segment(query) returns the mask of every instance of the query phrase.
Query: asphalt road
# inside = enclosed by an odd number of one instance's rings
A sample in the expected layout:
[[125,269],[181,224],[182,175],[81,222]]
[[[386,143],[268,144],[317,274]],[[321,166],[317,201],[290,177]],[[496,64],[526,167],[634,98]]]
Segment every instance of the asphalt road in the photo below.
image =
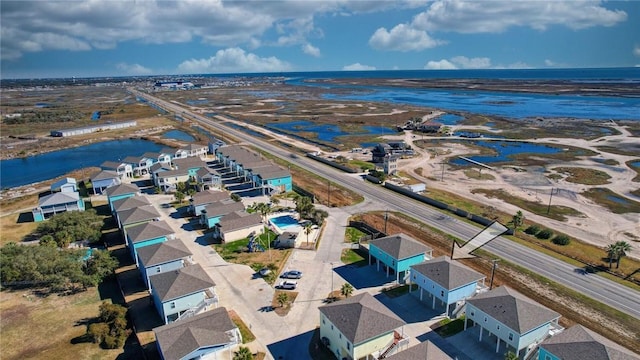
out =
[[[191,112],[175,103],[167,102],[147,94],[132,90],[133,94],[143,97],[167,110],[218,129],[243,141],[248,142],[309,171],[330,180],[330,181],[360,193],[371,205],[370,210],[387,210],[398,211],[463,240],[468,240],[482,229],[452,217],[419,202],[364,181],[360,177],[343,173],[331,167],[301,156],[294,156],[287,150],[224,125],[225,118],[217,116],[215,120]],[[576,271],[576,267],[501,237],[485,245],[485,250],[504,259],[601,302],[640,320],[640,292],[634,290],[594,274],[588,275]]]

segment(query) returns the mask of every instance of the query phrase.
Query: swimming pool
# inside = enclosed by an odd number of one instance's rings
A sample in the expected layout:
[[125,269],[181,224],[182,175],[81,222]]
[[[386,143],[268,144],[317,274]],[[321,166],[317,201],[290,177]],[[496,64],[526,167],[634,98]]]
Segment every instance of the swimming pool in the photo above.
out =
[[290,215],[281,215],[269,219],[270,223],[282,231],[286,230],[289,231],[293,231],[301,229],[300,225],[296,219]]

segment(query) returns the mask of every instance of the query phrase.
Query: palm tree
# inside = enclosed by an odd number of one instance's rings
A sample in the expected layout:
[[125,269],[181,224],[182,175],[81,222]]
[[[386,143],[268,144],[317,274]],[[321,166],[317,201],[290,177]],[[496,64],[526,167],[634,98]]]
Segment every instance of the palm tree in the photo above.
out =
[[240,346],[238,350],[234,352],[233,360],[253,360],[253,355],[248,347],[244,347]]
[[271,212],[271,208],[269,204],[263,203],[259,203],[254,205],[254,209],[262,215],[264,226],[266,230],[267,236],[268,249],[269,257],[271,257],[270,246],[270,231],[268,227],[268,221],[267,217]]
[[279,292],[276,298],[277,301],[280,305],[280,307],[284,307],[284,305],[288,303],[289,299],[287,294],[283,292]]
[[306,235],[307,243],[307,247],[309,243],[309,234],[311,233],[312,229],[312,225],[311,223],[307,223],[304,227],[304,232]]
[[624,241],[618,241],[612,245],[616,248],[617,262],[616,268],[619,268],[621,258],[625,256],[626,256],[627,252],[631,251],[632,246],[628,243]]
[[516,233],[518,228],[522,226],[525,218],[523,213],[519,210],[513,217],[511,221],[511,223],[513,226],[514,236]]
[[346,297],[349,297],[352,293],[354,289],[352,285],[349,283],[344,283],[341,288],[341,294]]
[[605,249],[608,255],[608,262],[610,270],[612,267],[612,263],[615,256],[616,258],[617,250],[615,244],[609,244]]

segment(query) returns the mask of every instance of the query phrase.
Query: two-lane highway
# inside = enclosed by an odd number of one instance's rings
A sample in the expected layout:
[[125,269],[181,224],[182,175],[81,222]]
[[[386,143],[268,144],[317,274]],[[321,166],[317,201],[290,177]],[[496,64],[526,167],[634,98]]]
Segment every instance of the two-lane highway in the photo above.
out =
[[[251,136],[238,130],[224,126],[223,122],[229,120],[221,116],[216,117],[218,121],[193,113],[177,104],[168,102],[130,88],[131,92],[163,108],[215,128],[241,140],[245,141],[304,169],[361,194],[368,200],[379,205],[370,210],[380,210],[387,209],[403,213],[447,233],[466,241],[482,229],[452,217],[424,204],[341,172],[328,166],[304,157],[292,157],[290,152],[271,143]],[[522,267],[599,301],[634,317],[640,319],[640,292],[597,275],[586,275],[581,272],[576,272],[576,267],[501,237],[485,245],[485,250]]]

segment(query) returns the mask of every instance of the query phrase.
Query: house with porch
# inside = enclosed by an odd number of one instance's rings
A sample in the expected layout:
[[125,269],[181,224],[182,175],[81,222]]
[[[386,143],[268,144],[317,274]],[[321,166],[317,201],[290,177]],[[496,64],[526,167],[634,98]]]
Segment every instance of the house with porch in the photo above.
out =
[[227,308],[220,307],[189,318],[153,329],[155,335],[158,352],[162,360],[221,359],[232,359],[235,348],[242,343],[242,338],[239,330],[230,317]]
[[379,359],[392,354],[408,346],[408,338],[404,334],[405,322],[383,304],[367,292],[365,292],[348,298],[319,307],[320,317],[320,339],[338,359]]
[[51,192],[77,192],[77,180],[74,178],[66,177],[62,179],[51,184],[50,188]]
[[40,197],[38,200],[38,206],[32,210],[32,214],[34,222],[39,222],[47,219],[56,214],[71,211],[85,211],[85,205],[83,200],[80,196],[78,192],[65,191],[63,192],[53,192]]
[[424,262],[432,257],[432,249],[418,241],[405,234],[401,233],[369,241],[369,266],[374,260],[376,265],[376,270],[380,272],[380,264],[385,269],[387,277],[393,272],[397,284],[404,283],[408,277],[408,273],[411,266]]
[[116,171],[108,170],[102,170],[91,177],[90,180],[91,181],[93,194],[98,195],[103,193],[107,188],[121,184],[121,179]]
[[120,229],[122,230],[124,239],[126,240],[127,233],[127,229],[131,227],[153,221],[159,221],[161,216],[152,204],[144,206],[124,210],[116,213],[116,220],[118,223]]
[[172,160],[171,156],[170,154],[155,152],[147,152],[143,154],[143,157],[147,158],[152,159],[154,160],[154,164],[170,164]]
[[196,178],[197,171],[202,168],[207,168],[207,163],[199,158],[197,157],[189,157],[182,159],[176,159],[172,161],[172,165],[173,169],[183,170],[184,171],[186,170],[188,174],[192,179]]
[[431,341],[427,340],[417,345],[415,345],[405,350],[399,352],[393,355],[387,357],[384,359],[391,360],[419,360],[423,359],[432,360],[455,360],[451,357],[440,348]]
[[218,300],[215,291],[215,283],[208,275],[204,269],[199,264],[195,264],[178,269],[158,274],[150,277],[151,287],[151,294],[155,307],[166,325],[169,323],[198,314],[217,304]]
[[537,360],[640,360],[640,355],[636,354],[608,339],[580,325],[575,325],[546,340],[539,345],[538,355]]
[[286,169],[271,163],[269,165],[255,169],[252,173],[254,183],[258,186],[262,188],[262,195],[271,195],[291,191],[292,189],[292,180],[291,173]]
[[150,277],[158,274],[182,268],[185,266],[194,264],[191,253],[180,239],[166,241],[146,246],[136,249],[138,259],[137,260],[138,267],[142,277],[149,291],[151,291],[151,286]]
[[206,205],[202,211],[201,209],[199,223],[209,230],[218,224],[223,216],[236,211],[245,210],[245,208],[242,202],[237,202],[229,198],[230,199],[225,199]]
[[240,210],[224,215],[216,225],[212,234],[213,238],[220,240],[222,244],[247,238],[252,234],[258,234],[262,232],[264,228],[260,214],[256,213],[249,213],[244,210]]
[[230,199],[229,193],[226,191],[220,191],[208,190],[193,194],[189,200],[190,204],[188,208],[189,213],[195,216],[199,216],[201,212],[207,205],[215,203],[226,199]]
[[159,152],[162,154],[169,155],[171,159],[171,160],[185,158],[188,156],[188,151],[181,149],[168,148],[164,148]]
[[126,230],[126,242],[132,257],[138,266],[138,261],[137,250],[147,246],[161,243],[166,241],[175,239],[175,233],[168,223],[165,221],[152,221],[137,225],[131,226]]
[[158,159],[141,156],[139,157],[131,156],[127,156],[123,161],[123,162],[131,165],[133,169],[134,176],[140,176],[148,174],[150,168]]
[[479,293],[488,289],[484,284],[485,276],[478,272],[455,261],[446,256],[441,256],[410,267],[411,283],[418,285],[418,296],[421,301],[428,301],[431,305],[431,309],[442,309],[447,316],[457,317],[458,312],[464,307],[465,300]]
[[[562,331],[562,327],[558,323],[561,315],[539,304],[533,300],[506,286],[502,286],[478,295],[466,301],[464,330],[469,331],[475,328],[479,328],[479,342],[482,342],[483,335],[490,339],[495,338],[495,353],[505,353],[510,350],[517,354],[521,358],[527,358],[540,342],[553,335]],[[501,349],[502,342],[506,345]],[[474,327],[467,330],[469,325]]]
[[121,179],[125,178],[133,178],[133,166],[129,163],[109,161],[104,161],[100,166],[101,170],[106,170],[115,171]]
[[134,196],[140,194],[140,189],[136,185],[124,183],[119,185],[118,185],[105,189],[104,193],[106,194],[110,209],[113,213],[114,210],[113,203],[118,200],[125,198]]
[[197,170],[196,175],[196,180],[198,191],[204,191],[216,189],[222,190],[223,186],[222,181],[222,177],[220,173],[214,169],[204,167]]
[[177,169],[173,170],[159,171],[153,173],[154,185],[158,187],[165,192],[169,192],[176,191],[179,183],[189,182],[190,178],[188,170]]
[[186,146],[181,148],[181,150],[183,150],[187,152],[187,156],[190,157],[204,157],[208,154],[209,147],[208,145],[196,144],[190,144]]

